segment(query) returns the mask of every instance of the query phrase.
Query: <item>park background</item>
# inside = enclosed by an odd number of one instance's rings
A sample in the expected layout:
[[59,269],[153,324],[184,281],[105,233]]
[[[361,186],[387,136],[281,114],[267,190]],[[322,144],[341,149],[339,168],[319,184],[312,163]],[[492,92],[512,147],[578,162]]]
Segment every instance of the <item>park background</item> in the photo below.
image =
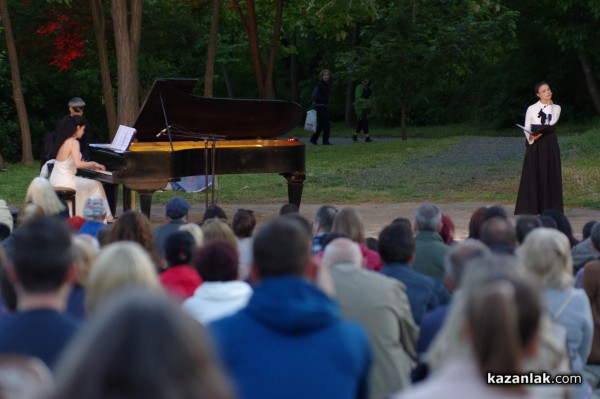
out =
[[[311,105],[310,95],[321,69],[328,68],[333,74],[330,110],[334,137],[350,138],[355,117],[352,105],[355,85],[365,76],[371,77],[374,92],[371,124],[376,143],[307,148],[307,178],[303,200],[315,203],[335,202],[454,201],[472,200],[505,203],[514,202],[523,145],[522,134],[513,124],[522,122],[526,106],[536,101],[532,86],[543,79],[549,82],[562,111],[559,132],[563,154],[566,206],[600,208],[598,165],[600,97],[597,81],[600,57],[599,40],[600,3],[595,1],[543,0],[537,2],[474,0],[389,0],[145,0],[117,1],[87,0],[0,0],[2,31],[0,49],[0,150],[7,172],[0,174],[0,196],[16,207],[22,200],[24,189],[40,167],[36,162],[44,133],[67,113],[67,100],[76,95],[86,100],[85,114],[94,127],[95,141],[109,141],[118,124],[132,125],[144,98],[156,77],[198,78],[195,95],[243,98],[272,98],[295,101],[308,110]],[[285,202],[284,180],[277,176],[222,176],[219,200],[228,203]],[[308,135],[299,128],[289,134],[304,139]]]

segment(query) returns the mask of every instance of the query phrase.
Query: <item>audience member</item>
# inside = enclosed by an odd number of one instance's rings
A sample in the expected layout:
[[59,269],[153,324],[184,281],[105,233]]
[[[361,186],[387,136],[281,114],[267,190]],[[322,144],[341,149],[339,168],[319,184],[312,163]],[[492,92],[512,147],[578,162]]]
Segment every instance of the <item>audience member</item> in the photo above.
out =
[[292,203],[288,203],[281,206],[279,212],[279,216],[281,216],[292,213],[299,213],[299,209],[298,206]]
[[593,220],[591,221],[586,222],[582,229],[582,236],[583,240],[585,240],[590,237],[592,229],[597,222],[598,221]]
[[99,251],[99,244],[95,238],[86,234],[81,235],[76,235],[72,237],[75,260],[75,266],[76,274],[67,301],[66,313],[80,320],[86,319],[85,310],[85,289],[92,266]]
[[190,204],[187,200],[179,196],[175,196],[168,201],[165,207],[165,214],[167,221],[167,223],[162,224],[153,228],[152,231],[154,239],[154,246],[158,251],[160,256],[164,259],[164,244],[167,237],[172,233],[176,231],[184,224],[188,223],[189,216]]
[[223,241],[214,241],[198,249],[193,257],[192,264],[202,278],[203,284],[198,287],[190,298],[186,299],[182,306],[183,310],[202,324],[207,324],[213,321],[232,314],[245,307],[252,294],[252,289],[248,283],[239,280],[238,265],[238,255],[230,243]]
[[442,214],[442,227],[440,231],[440,234],[444,243],[448,245],[453,245],[457,243],[454,239],[455,231],[455,227],[451,217],[445,214]]
[[313,236],[312,243],[312,252],[316,254],[323,250],[323,240],[331,231],[334,219],[338,210],[333,205],[322,205],[317,211],[314,218],[312,226],[312,232]]
[[594,260],[587,263],[583,270],[581,285],[588,297],[591,306],[594,330],[591,351],[584,367],[583,372],[586,378],[590,384],[593,391],[592,397],[596,397],[600,396],[600,260]]
[[17,297],[15,289],[8,276],[7,267],[7,260],[1,245],[0,246],[0,316],[0,321],[9,314],[17,310]]
[[14,222],[13,217],[7,205],[5,200],[0,199],[0,225],[5,225],[8,229],[8,234],[4,236],[0,237],[0,242],[13,232]]
[[86,219],[80,216],[71,216],[66,219],[65,222],[67,226],[73,234],[77,234],[79,230],[83,225],[86,221]]
[[167,236],[164,245],[163,251],[166,262],[166,268],[160,273],[159,278],[166,291],[176,297],[178,300],[183,301],[192,295],[198,286],[202,284],[202,280],[196,270],[190,266],[190,264],[195,247],[195,242],[193,236],[189,233],[185,231],[174,231]]
[[202,226],[203,233],[204,237],[204,244],[214,241],[225,241],[230,243],[237,250],[237,240],[233,231],[226,222],[216,218],[206,220]]
[[367,379],[371,361],[368,341],[363,329],[359,325],[341,320],[338,307],[328,296],[306,281],[304,277],[311,251],[311,238],[297,220],[289,218],[279,218],[261,225],[256,233],[253,247],[255,272],[259,281],[247,306],[236,314],[216,321],[209,325],[225,366],[241,397],[246,399],[283,398],[367,398]]
[[449,248],[443,241],[439,233],[442,226],[442,213],[438,206],[431,204],[425,204],[418,207],[415,214],[415,224],[416,234],[415,239],[416,243],[415,258],[413,265],[414,270],[420,273],[431,276],[443,284],[444,268],[444,259]]
[[334,284],[336,299],[341,308],[343,317],[360,323],[366,330],[373,351],[374,359],[370,375],[370,399],[384,398],[410,384],[410,372],[416,361],[415,345],[419,329],[414,322],[404,285],[396,280],[362,268],[362,254],[357,244],[348,238],[340,238],[331,242],[324,251],[322,263],[330,272]]
[[41,207],[45,216],[58,216],[63,219],[69,218],[69,212],[65,204],[58,197],[48,179],[41,177],[37,177],[32,180],[27,189],[24,203],[32,203]]
[[239,255],[239,279],[244,281],[248,280],[251,265],[253,261],[252,255],[253,233],[256,226],[256,219],[252,210],[238,209],[233,218],[232,227],[234,233],[237,241],[237,247]]
[[8,275],[16,290],[18,300],[17,311],[4,320],[0,325],[0,354],[15,354],[38,357],[51,369],[61,353],[77,332],[79,325],[77,321],[62,313],[74,274],[71,235],[65,224],[51,217],[38,217],[20,226],[14,233],[14,254],[8,265]]
[[123,213],[111,227],[104,241],[100,241],[102,246],[121,241],[131,241],[139,244],[147,251],[158,271],[161,264],[161,260],[157,249],[154,245],[152,230],[148,217],[143,213],[130,210]]
[[542,227],[550,228],[554,229],[558,229],[557,224],[555,219],[550,216],[541,214],[539,217]]
[[107,204],[102,196],[92,196],[87,198],[83,207],[83,214],[86,221],[81,227],[78,232],[80,234],[86,234],[94,237],[98,237],[98,231],[108,226],[105,222],[107,214]]
[[[573,372],[581,374],[591,349],[593,333],[593,322],[589,299],[584,291],[573,287],[574,282],[570,249],[570,244],[567,236],[558,230],[543,228],[539,228],[532,231],[519,249],[518,254],[527,270],[540,281],[544,289],[546,306],[553,320],[566,330],[567,346]],[[583,383],[576,386],[576,398],[588,397],[591,390],[589,383],[584,379]]]
[[549,209],[543,212],[542,216],[549,216],[555,220],[557,226],[556,228],[560,231],[567,236],[571,247],[575,246],[579,242],[573,235],[572,228],[570,223],[568,219],[564,213],[558,210],[553,209]]
[[365,244],[366,239],[364,225],[362,218],[355,208],[348,207],[340,210],[335,217],[332,226],[332,231],[343,233],[350,239],[358,244],[366,261],[366,268],[372,270],[378,271],[382,268],[383,264],[379,255],[376,251],[370,250]]
[[487,207],[483,206],[476,209],[472,214],[469,221],[468,238],[475,239],[479,239],[480,228],[484,220],[483,217]]
[[574,273],[579,273],[586,263],[592,260],[598,259],[600,246],[600,224],[595,224],[592,229],[589,237],[576,245],[572,248],[571,253],[573,264]]
[[228,218],[224,210],[217,205],[215,204],[214,204],[207,207],[203,216],[202,220],[202,224],[204,224],[207,220],[216,218],[227,223]]
[[505,253],[511,255],[515,255],[515,249],[518,245],[515,229],[512,224],[508,219],[499,217],[493,217],[486,220],[481,227],[480,236],[480,240],[489,247],[492,252],[501,253]]
[[83,330],[61,360],[56,372],[56,387],[49,399],[91,399],[124,398],[182,399],[189,398],[233,399],[234,395],[209,345],[208,338],[201,327],[187,316],[173,303],[155,292],[135,290],[131,292],[122,292],[105,304]]
[[379,233],[378,249],[384,265],[381,271],[383,275],[396,279],[404,284],[414,320],[416,324],[420,324],[421,318],[426,312],[450,301],[450,296],[443,284],[431,277],[417,272],[412,269],[415,251],[415,241],[411,227],[404,224],[396,223],[386,227]]
[[459,345],[472,349],[467,352],[450,358],[427,380],[394,397],[400,399],[433,398],[438,397],[463,399],[498,398],[528,398],[527,389],[524,385],[496,385],[488,383],[488,372],[499,375],[524,373],[525,369],[525,360],[536,352],[540,318],[543,309],[541,296],[537,287],[533,281],[511,270],[503,265],[495,270],[486,270],[489,266],[489,258],[481,261],[481,257],[478,265],[470,270],[464,281],[461,299],[463,303],[461,307],[454,306],[448,318],[453,323],[457,323],[457,329],[464,331],[458,336]]
[[521,245],[527,235],[534,229],[542,226],[540,219],[537,216],[524,214],[517,217],[516,226],[515,225],[516,238],[519,245]]
[[498,205],[493,205],[488,207],[487,207],[483,213],[482,222],[482,223],[492,218],[497,217],[504,219],[508,219],[508,215],[505,209],[502,207]]
[[86,311],[87,315],[93,315],[99,307],[103,303],[116,292],[125,287],[141,286],[161,292],[163,291],[156,273],[155,265],[145,249],[139,243],[132,241],[123,241],[110,244],[103,248],[97,256],[88,279],[86,293]]
[[186,231],[190,233],[194,239],[195,245],[197,249],[202,246],[204,242],[204,235],[201,227],[196,223],[191,222],[183,224],[179,227],[178,231]]

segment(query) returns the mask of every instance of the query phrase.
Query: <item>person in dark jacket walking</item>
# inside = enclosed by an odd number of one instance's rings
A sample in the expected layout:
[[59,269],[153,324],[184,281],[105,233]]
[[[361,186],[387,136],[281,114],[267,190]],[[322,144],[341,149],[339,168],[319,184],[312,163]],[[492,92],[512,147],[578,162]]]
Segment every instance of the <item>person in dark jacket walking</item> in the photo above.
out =
[[321,132],[323,132],[323,145],[331,145],[329,140],[330,130],[330,125],[328,107],[331,86],[330,83],[330,71],[327,69],[323,69],[319,75],[319,81],[312,91],[312,101],[317,114],[317,127],[315,132],[311,137],[310,142],[315,145],[316,145]]

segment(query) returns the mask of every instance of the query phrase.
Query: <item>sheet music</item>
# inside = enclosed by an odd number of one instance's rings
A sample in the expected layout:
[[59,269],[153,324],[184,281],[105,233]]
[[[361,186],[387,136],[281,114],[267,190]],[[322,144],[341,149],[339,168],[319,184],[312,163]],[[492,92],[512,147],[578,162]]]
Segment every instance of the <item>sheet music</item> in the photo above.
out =
[[116,152],[121,153],[126,152],[133,138],[133,135],[137,132],[134,128],[122,125],[120,125],[111,144],[90,144],[90,146],[98,148],[105,148],[110,149]]

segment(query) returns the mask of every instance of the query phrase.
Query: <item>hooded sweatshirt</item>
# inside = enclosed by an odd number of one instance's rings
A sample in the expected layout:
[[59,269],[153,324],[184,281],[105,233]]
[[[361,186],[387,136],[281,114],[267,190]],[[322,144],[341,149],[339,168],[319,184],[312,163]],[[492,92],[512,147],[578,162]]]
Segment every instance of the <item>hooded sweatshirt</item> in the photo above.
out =
[[245,307],[252,294],[252,289],[249,284],[243,281],[207,281],[198,287],[192,296],[183,302],[182,309],[191,316],[204,325],[218,319],[232,314]]
[[285,276],[267,278],[256,287],[247,307],[236,314],[211,323],[209,327],[225,367],[236,388],[240,399],[351,398],[366,398],[368,393],[367,380],[371,358],[367,335],[357,323],[341,321],[339,307],[321,291],[300,277]]

